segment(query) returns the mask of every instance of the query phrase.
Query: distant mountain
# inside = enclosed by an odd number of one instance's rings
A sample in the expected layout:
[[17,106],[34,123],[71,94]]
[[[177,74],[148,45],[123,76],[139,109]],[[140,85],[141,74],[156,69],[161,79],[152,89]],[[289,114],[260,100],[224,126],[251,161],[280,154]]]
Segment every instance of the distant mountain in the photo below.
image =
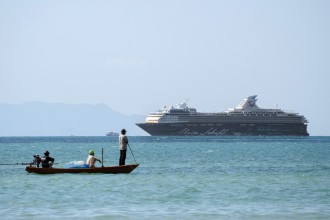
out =
[[126,129],[129,136],[149,135],[135,125],[135,123],[144,121],[145,116],[135,115],[127,116],[112,110],[111,108],[104,104],[90,105],[92,104],[66,104],[56,103],[34,102],[28,102],[21,104],[0,104],[0,136],[68,136],[72,135],[79,136],[104,136],[107,132],[112,131],[119,133],[122,128]]

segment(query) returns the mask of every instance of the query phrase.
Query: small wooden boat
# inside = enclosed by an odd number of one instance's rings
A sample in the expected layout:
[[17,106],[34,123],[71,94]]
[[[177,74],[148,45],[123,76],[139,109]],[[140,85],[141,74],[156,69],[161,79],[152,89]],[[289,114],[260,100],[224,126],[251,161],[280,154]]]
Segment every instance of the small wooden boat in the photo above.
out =
[[26,166],[26,171],[30,173],[45,174],[67,173],[104,173],[113,174],[124,173],[128,173],[132,172],[135,168],[139,166],[139,164],[130,164],[132,165],[112,166],[105,167],[85,168],[39,168],[35,166]]

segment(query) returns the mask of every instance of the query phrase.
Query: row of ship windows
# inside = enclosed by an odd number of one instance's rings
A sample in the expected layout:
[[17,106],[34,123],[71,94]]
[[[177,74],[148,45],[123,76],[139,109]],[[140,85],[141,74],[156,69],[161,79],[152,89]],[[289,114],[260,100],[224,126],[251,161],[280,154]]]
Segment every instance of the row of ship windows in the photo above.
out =
[[[245,116],[243,117],[252,116],[263,116],[265,117],[270,116],[275,117],[280,115],[282,114],[274,113],[248,113],[244,114],[240,113],[235,113],[221,114],[217,114],[211,113],[209,114],[205,113],[204,116],[206,116],[206,117],[210,116],[214,117],[215,116],[220,117],[224,117],[231,116],[229,117],[236,116]],[[173,113],[171,114],[166,114],[164,115],[173,116],[181,116],[183,115],[203,117],[203,115],[194,114],[189,114],[185,113],[183,114],[177,113]],[[297,116],[294,114],[287,114],[286,117],[292,117]],[[163,116],[163,114],[153,114],[151,115],[159,116]]]
[[[223,126],[223,124],[187,124],[187,126],[196,126],[194,127],[201,126]],[[240,126],[255,126],[255,124],[240,124]]]
[[[248,114],[234,114],[230,113],[227,115],[240,116],[246,116],[244,117],[249,116],[273,116],[273,117],[278,115],[276,114],[259,114],[261,113],[257,114],[252,114],[254,113]],[[228,116],[226,115],[222,116],[224,117]]]
[[[255,118],[251,119],[245,118],[236,118],[234,119],[230,117],[223,117],[222,120],[237,121],[246,121],[250,120],[259,121],[266,121],[264,120],[271,121],[283,121],[281,120],[288,121],[301,121],[301,118],[297,117],[292,118],[290,117],[286,117],[268,118]],[[151,121],[158,122],[158,120],[164,122],[174,122],[187,121],[192,119],[189,117],[180,117],[180,119],[176,117],[172,117],[170,118],[155,118],[153,119],[149,118],[148,121]],[[201,117],[203,118],[199,118],[199,120],[211,122],[215,122],[213,118],[205,117]]]
[[[253,121],[260,121],[258,122],[265,121],[280,121],[293,122],[295,121],[300,122],[301,120],[302,119],[294,118],[281,118],[283,119],[278,118],[276,119],[266,119],[268,120],[262,119],[253,119]],[[183,122],[187,120],[183,118],[181,120],[175,119],[162,119],[159,121],[164,122]],[[234,119],[226,119],[228,120],[223,119],[226,121],[232,121],[230,122],[237,121],[243,121],[238,119],[232,120]],[[203,119],[202,121],[210,122],[214,122],[214,120],[210,119]],[[158,121],[156,120],[149,120],[152,121]],[[244,120],[247,121],[251,121],[249,120]]]
[[[229,121],[237,120],[241,121],[244,120],[256,120],[260,121],[263,120],[271,120],[275,121],[280,120],[288,120],[292,121],[297,120],[301,120],[301,118],[296,118],[298,117],[293,118],[285,117],[269,118],[236,118],[234,119],[230,117],[224,117],[220,119],[223,120],[231,120]],[[206,118],[199,118],[199,119],[211,121],[214,121],[214,119],[205,117]],[[180,120],[191,120],[191,118],[185,117],[181,117]]]
[[[193,127],[208,126],[208,127],[213,126],[219,127],[223,126],[227,126],[224,124],[185,124],[187,125],[181,124],[174,124],[170,126],[181,127],[187,126],[189,127]],[[239,126],[244,127],[253,127],[257,125],[255,124],[239,124]],[[268,126],[280,126],[285,124],[279,123],[271,123],[273,124],[268,124]]]
[[[163,118],[179,118],[177,117],[184,118],[195,118],[191,116],[186,116],[182,115],[180,116],[176,115],[178,116],[167,116]],[[276,117],[275,115],[275,118],[291,118],[289,119],[296,118],[300,118],[300,117],[292,115],[288,116],[281,116],[277,115]],[[273,119],[274,117],[273,115],[259,115],[262,116],[267,117],[268,120],[270,116],[270,119]],[[247,117],[242,115],[240,116],[241,117],[237,116],[234,118],[241,119],[247,119]],[[234,116],[230,116],[226,115],[227,116],[221,116],[221,119],[225,118],[232,119],[233,117]],[[214,118],[214,116],[200,116],[197,118]],[[161,118],[163,117],[155,116],[149,116],[152,117]],[[258,119],[257,117],[253,117],[253,119]],[[257,115],[252,115],[255,116]]]

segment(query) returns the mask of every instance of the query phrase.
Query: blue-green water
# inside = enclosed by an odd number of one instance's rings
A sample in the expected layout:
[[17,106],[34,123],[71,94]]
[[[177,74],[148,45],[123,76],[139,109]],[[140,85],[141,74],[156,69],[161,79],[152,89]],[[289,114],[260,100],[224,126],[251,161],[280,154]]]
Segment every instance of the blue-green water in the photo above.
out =
[[[28,174],[21,165],[8,166],[0,165],[0,219],[148,219],[330,219],[330,137],[180,137],[129,137],[130,145],[136,159],[141,165],[130,174],[60,174],[48,175]],[[104,148],[104,165],[118,165],[119,154],[117,138],[107,137],[0,137],[1,163],[31,162],[33,153],[42,155],[45,150],[49,150],[60,168],[70,161],[86,160],[90,148],[94,150],[97,156],[101,157],[101,149]],[[135,162],[128,150],[126,164]]]

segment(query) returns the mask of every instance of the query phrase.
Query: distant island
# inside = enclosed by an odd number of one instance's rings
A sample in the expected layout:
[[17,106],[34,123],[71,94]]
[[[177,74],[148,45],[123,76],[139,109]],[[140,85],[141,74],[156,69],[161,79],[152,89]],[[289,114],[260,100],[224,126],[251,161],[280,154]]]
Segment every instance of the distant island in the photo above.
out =
[[145,116],[141,115],[125,115],[114,111],[108,106],[104,104],[98,104],[94,105],[88,104],[69,104],[57,103],[35,102],[28,102],[21,104],[0,104],[0,136],[103,136],[107,135],[109,131],[116,133],[125,128],[129,136],[136,136],[149,135],[134,124],[145,120]]

